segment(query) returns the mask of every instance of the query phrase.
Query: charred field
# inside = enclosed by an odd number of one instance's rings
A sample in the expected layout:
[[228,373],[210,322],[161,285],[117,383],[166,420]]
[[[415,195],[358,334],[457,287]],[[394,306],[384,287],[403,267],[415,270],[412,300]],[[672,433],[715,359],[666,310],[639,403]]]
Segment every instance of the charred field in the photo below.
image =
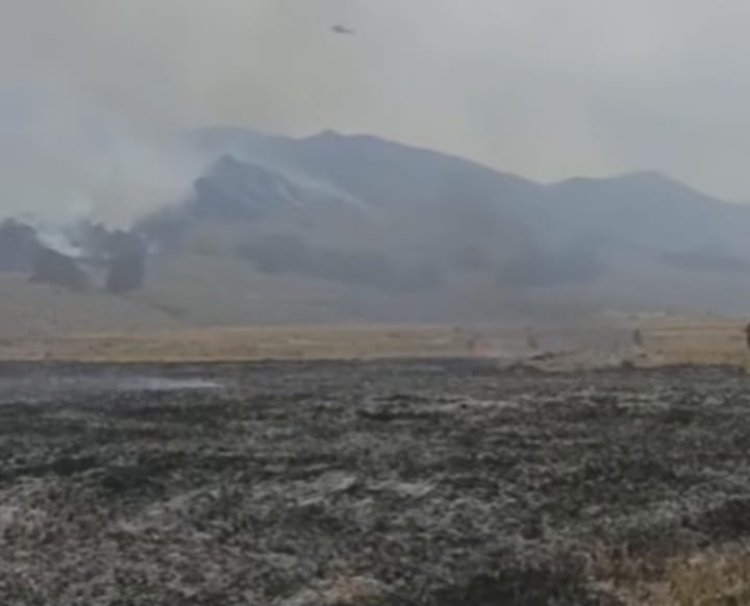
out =
[[460,606],[670,603],[668,571],[674,560],[726,549],[750,539],[750,385],[744,375],[720,369],[625,370],[569,374],[544,374],[522,369],[501,371],[485,361],[415,360],[363,362],[274,362],[242,364],[120,366],[9,364],[0,366],[0,604],[278,605],[283,606],[346,605]]

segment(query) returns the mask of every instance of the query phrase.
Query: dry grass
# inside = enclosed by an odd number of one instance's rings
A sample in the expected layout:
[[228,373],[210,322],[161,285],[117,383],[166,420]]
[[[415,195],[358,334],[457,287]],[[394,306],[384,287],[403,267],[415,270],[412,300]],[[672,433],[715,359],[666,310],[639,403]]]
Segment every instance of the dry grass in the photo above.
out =
[[654,593],[652,603],[661,606],[722,606],[750,604],[750,553],[746,548],[741,550],[735,549],[722,553],[703,555],[683,561],[675,561],[669,564],[664,582]]
[[0,359],[127,362],[232,361],[272,359],[338,359],[359,358],[441,356],[460,355],[466,352],[465,344],[458,333],[448,327],[432,327],[344,326],[332,327],[319,326],[315,327],[278,327],[193,329],[158,333],[108,334],[94,334],[33,340],[13,341],[0,345]]
[[370,578],[355,576],[341,575],[331,579],[323,580],[315,585],[302,591],[281,603],[284,606],[307,606],[311,605],[328,606],[366,606],[370,604],[383,604],[383,590],[379,583]]
[[628,557],[609,557],[596,559],[592,567],[591,575],[604,592],[616,597],[625,604],[635,606],[739,606],[750,605],[750,545],[735,545],[697,554],[673,558],[665,562],[633,559]]
[[651,320],[642,327],[646,349],[660,365],[690,364],[699,365],[729,365],[747,369],[750,362],[750,352],[747,347],[744,332],[745,321],[734,319],[675,318],[671,319]]
[[[127,362],[226,361],[269,359],[323,359],[479,355],[500,357],[529,354],[523,328],[492,325],[458,328],[446,325],[414,325],[320,324],[299,326],[249,326],[196,328],[168,326],[158,331],[147,325],[105,332],[98,328],[60,331],[53,329],[22,335],[3,330],[6,338],[0,338],[0,359]],[[540,328],[535,331],[541,350],[590,352],[583,359],[594,365],[610,354],[624,358],[633,353],[632,328],[640,328],[645,346],[635,364],[644,366],[691,365],[727,365],[750,369],[750,352],[745,344],[744,322],[734,319],[663,317],[659,318],[631,318],[626,322],[601,323],[595,320],[566,327]],[[468,345],[471,335],[478,337],[479,346],[472,350]]]

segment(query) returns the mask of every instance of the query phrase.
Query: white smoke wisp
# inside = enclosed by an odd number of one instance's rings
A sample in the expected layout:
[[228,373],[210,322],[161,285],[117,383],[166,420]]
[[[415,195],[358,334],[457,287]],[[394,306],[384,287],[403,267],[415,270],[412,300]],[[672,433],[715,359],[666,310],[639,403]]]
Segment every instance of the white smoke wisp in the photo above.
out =
[[[194,160],[175,153],[175,134],[199,126],[243,126],[292,135],[306,135],[329,127],[345,133],[365,132],[450,152],[538,180],[557,181],[574,175],[597,176],[653,168],[717,195],[747,199],[750,182],[745,166],[750,133],[745,116],[750,94],[750,79],[741,65],[750,47],[744,26],[750,16],[750,5],[742,0],[708,3],[701,0],[632,0],[613,7],[596,0],[536,0],[532,3],[510,0],[20,0],[0,0],[0,210],[34,207],[49,213],[83,209],[123,217],[180,194],[194,177]],[[334,23],[351,27],[357,35],[341,36],[331,32]]]
[[196,160],[192,160],[163,133],[159,136],[145,135],[138,124],[81,95],[71,95],[59,88],[51,89],[0,88],[0,212],[7,215],[26,213],[38,214],[55,221],[87,217],[111,224],[125,225],[144,211],[176,201],[185,196],[194,177],[201,169]]
[[349,16],[359,3],[348,0],[318,0],[311,2],[264,0],[64,0],[3,0],[0,21],[0,216],[31,211],[58,220],[86,215],[114,224],[126,224],[146,210],[173,203],[185,196],[205,164],[178,143],[184,130],[217,124],[243,124],[273,130],[298,130],[315,119],[317,110],[334,106],[340,94],[321,73],[348,81],[354,59],[341,52],[341,42],[328,31],[333,20]]
[[125,227],[144,211],[184,198],[201,166],[176,144],[181,126],[181,100],[186,98],[187,89],[181,57],[180,3],[167,0],[104,3],[92,0],[69,0],[59,4],[48,0],[4,0],[0,25],[0,215],[31,213],[56,222],[86,217]]

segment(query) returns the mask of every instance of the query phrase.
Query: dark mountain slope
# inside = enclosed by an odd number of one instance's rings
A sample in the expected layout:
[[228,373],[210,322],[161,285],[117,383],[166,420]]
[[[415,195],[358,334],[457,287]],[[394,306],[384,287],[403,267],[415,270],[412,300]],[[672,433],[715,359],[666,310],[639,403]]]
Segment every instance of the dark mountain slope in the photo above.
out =
[[[750,206],[727,204],[657,173],[639,173],[603,179],[576,179],[545,186],[456,157],[365,136],[347,136],[329,132],[298,140],[238,129],[209,129],[188,134],[188,142],[204,157],[207,167],[187,201],[141,220],[137,229],[149,241],[149,278],[142,296],[150,308],[180,309],[180,321],[199,323],[379,321],[484,321],[524,315],[550,316],[550,310],[590,310],[604,307],[745,313],[750,307]],[[7,251],[7,244],[23,253],[25,239],[13,230],[3,238],[4,264],[14,267],[22,257]]]
[[504,222],[523,227],[540,238],[540,245],[555,247],[592,242],[657,250],[680,250],[697,248],[722,248],[738,254],[749,254],[750,207],[723,202],[658,173],[645,172],[600,179],[575,178],[561,183],[545,186],[453,156],[391,142],[369,136],[346,136],[329,131],[303,139],[265,135],[251,130],[219,128],[191,133],[191,142],[211,157],[229,151],[237,156],[284,169],[347,192],[370,205],[398,207],[406,205],[421,212],[439,211],[457,214],[480,207]]
[[569,242],[594,239],[600,242],[654,250],[680,251],[694,249],[726,249],[741,255],[750,254],[750,207],[722,202],[657,173],[632,174],[604,179],[572,179],[547,188],[547,211],[553,220],[544,234],[552,238],[566,238]]

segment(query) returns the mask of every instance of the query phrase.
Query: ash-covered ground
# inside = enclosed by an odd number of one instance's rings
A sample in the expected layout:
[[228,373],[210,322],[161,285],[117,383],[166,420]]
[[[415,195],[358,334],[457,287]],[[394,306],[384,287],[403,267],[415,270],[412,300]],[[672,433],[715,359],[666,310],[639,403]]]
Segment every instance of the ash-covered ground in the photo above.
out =
[[5,365],[0,370],[0,603],[11,605],[387,605],[492,606],[502,604],[617,604],[617,562],[640,562],[642,576],[659,575],[659,563],[672,556],[723,545],[750,536],[750,385],[744,376],[721,370],[615,371],[553,375],[524,370],[498,370],[490,362],[456,361],[265,363],[199,366],[114,367]]

